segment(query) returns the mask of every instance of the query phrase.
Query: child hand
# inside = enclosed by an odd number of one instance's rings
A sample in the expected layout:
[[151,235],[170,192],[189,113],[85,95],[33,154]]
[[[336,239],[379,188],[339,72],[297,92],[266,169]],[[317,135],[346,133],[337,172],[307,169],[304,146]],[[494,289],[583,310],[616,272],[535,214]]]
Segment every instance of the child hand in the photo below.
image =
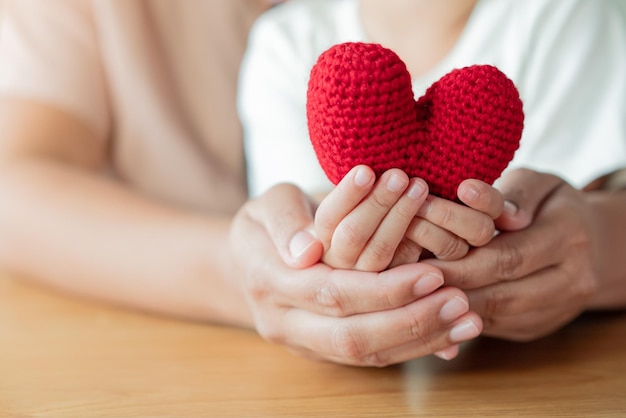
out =
[[[496,231],[495,220],[504,212],[504,198],[500,192],[488,184],[477,179],[467,179],[460,184],[457,191],[458,198],[464,205],[445,199],[430,194],[422,205],[406,232],[406,238],[428,250],[436,258],[446,260],[456,260],[465,256],[471,247],[478,247],[487,244],[493,237]],[[402,260],[394,260],[393,265],[403,264]]]
[[417,244],[404,239],[407,229],[415,217],[419,208],[426,201],[428,189],[424,181],[416,178],[410,179],[402,170],[392,169],[382,174],[377,181],[371,168],[362,165],[355,167],[342,179],[334,190],[320,203],[315,216],[315,226],[317,234],[324,247],[323,262],[335,268],[364,270],[369,271],[381,271],[389,266],[398,248],[405,254],[412,257],[414,261],[418,259],[421,251]]
[[381,271],[389,267],[416,262],[424,249],[438,258],[450,260],[462,258],[469,250],[470,246],[485,245],[495,234],[494,220],[503,212],[504,200],[500,193],[486,183],[476,180],[467,180],[458,187],[459,198],[466,206],[433,196],[428,196],[427,186],[423,180],[415,178],[411,179],[401,170],[393,169],[386,172],[376,181],[372,170],[365,166],[357,166],[351,170],[337,186],[321,203],[315,215],[315,225],[317,234],[324,246],[323,262],[336,268]]

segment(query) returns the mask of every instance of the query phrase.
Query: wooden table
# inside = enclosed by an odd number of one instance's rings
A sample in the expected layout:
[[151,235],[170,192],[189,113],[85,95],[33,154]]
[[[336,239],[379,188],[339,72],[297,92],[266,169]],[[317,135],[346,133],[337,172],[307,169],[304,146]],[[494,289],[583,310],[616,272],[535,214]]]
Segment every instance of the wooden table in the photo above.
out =
[[450,417],[502,417],[506,416],[561,417],[626,416],[626,313],[586,315],[557,334],[531,344],[518,344],[483,338],[464,346],[459,358],[451,362],[429,357],[382,369],[355,368],[315,362],[294,356],[281,347],[267,343],[251,332],[154,317],[77,299],[0,275],[0,417],[325,417],[404,417],[421,416]]

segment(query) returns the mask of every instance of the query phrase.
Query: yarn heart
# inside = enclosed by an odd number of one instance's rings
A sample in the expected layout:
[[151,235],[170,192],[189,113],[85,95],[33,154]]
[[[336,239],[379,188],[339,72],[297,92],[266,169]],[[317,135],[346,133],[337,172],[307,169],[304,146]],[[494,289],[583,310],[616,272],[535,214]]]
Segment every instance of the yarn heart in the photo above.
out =
[[306,108],[310,138],[319,162],[330,181],[336,185],[353,166],[360,164],[369,165],[379,175],[391,168],[400,168],[410,176],[423,178],[429,185],[430,193],[452,200],[456,199],[456,190],[461,181],[468,178],[476,178],[492,184],[507,166],[519,146],[524,120],[523,106],[515,85],[496,66],[476,65],[454,70],[437,81],[415,102],[410,75],[403,61],[392,51],[377,44],[363,43],[342,43],[334,46],[321,54],[311,71],[308,87]]

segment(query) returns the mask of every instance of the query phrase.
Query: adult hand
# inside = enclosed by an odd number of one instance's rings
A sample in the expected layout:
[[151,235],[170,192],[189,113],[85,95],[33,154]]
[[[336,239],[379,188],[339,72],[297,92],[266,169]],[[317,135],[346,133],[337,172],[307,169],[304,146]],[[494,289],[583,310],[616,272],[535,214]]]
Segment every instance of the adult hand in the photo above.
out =
[[584,309],[596,290],[597,278],[593,263],[594,257],[594,217],[586,199],[584,191],[576,190],[555,176],[519,169],[504,177],[500,189],[508,202],[506,211],[497,221],[501,233],[485,246],[471,250],[464,259],[452,262],[433,260],[427,261],[442,270],[447,284],[464,289],[470,301],[470,307],[483,318],[485,335],[521,341],[531,340],[549,334],[578,316]]
[[332,269],[319,261],[322,250],[321,243],[306,230],[313,225],[312,203],[299,189],[290,185],[277,185],[259,198],[244,205],[235,218],[231,229],[230,246],[237,266],[233,273],[246,297],[257,331],[270,341],[282,344],[303,355],[344,364],[364,366],[383,366],[438,352],[447,359],[456,355],[455,344],[476,337],[483,325],[478,315],[470,311],[466,296],[462,291],[450,287],[440,288],[443,282],[441,272],[435,267],[425,264],[409,264],[378,273]]

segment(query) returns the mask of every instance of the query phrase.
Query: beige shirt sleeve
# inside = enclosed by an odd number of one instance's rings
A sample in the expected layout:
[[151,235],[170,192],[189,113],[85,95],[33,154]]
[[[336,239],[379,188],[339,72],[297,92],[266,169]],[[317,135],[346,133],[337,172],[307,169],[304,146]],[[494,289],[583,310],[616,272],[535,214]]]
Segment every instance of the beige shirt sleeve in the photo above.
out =
[[6,17],[0,41],[0,96],[16,96],[49,103],[81,118],[110,145],[110,173],[127,186],[161,201],[216,213],[233,213],[246,198],[245,166],[240,126],[235,107],[238,72],[250,26],[267,5],[263,0],[209,0],[203,1],[141,0],[4,0]]
[[90,7],[90,2],[81,0],[3,0],[3,23],[0,29],[0,96],[15,96],[49,103],[67,110],[83,119],[95,132],[100,137],[106,136],[109,130],[109,114],[106,91]]

